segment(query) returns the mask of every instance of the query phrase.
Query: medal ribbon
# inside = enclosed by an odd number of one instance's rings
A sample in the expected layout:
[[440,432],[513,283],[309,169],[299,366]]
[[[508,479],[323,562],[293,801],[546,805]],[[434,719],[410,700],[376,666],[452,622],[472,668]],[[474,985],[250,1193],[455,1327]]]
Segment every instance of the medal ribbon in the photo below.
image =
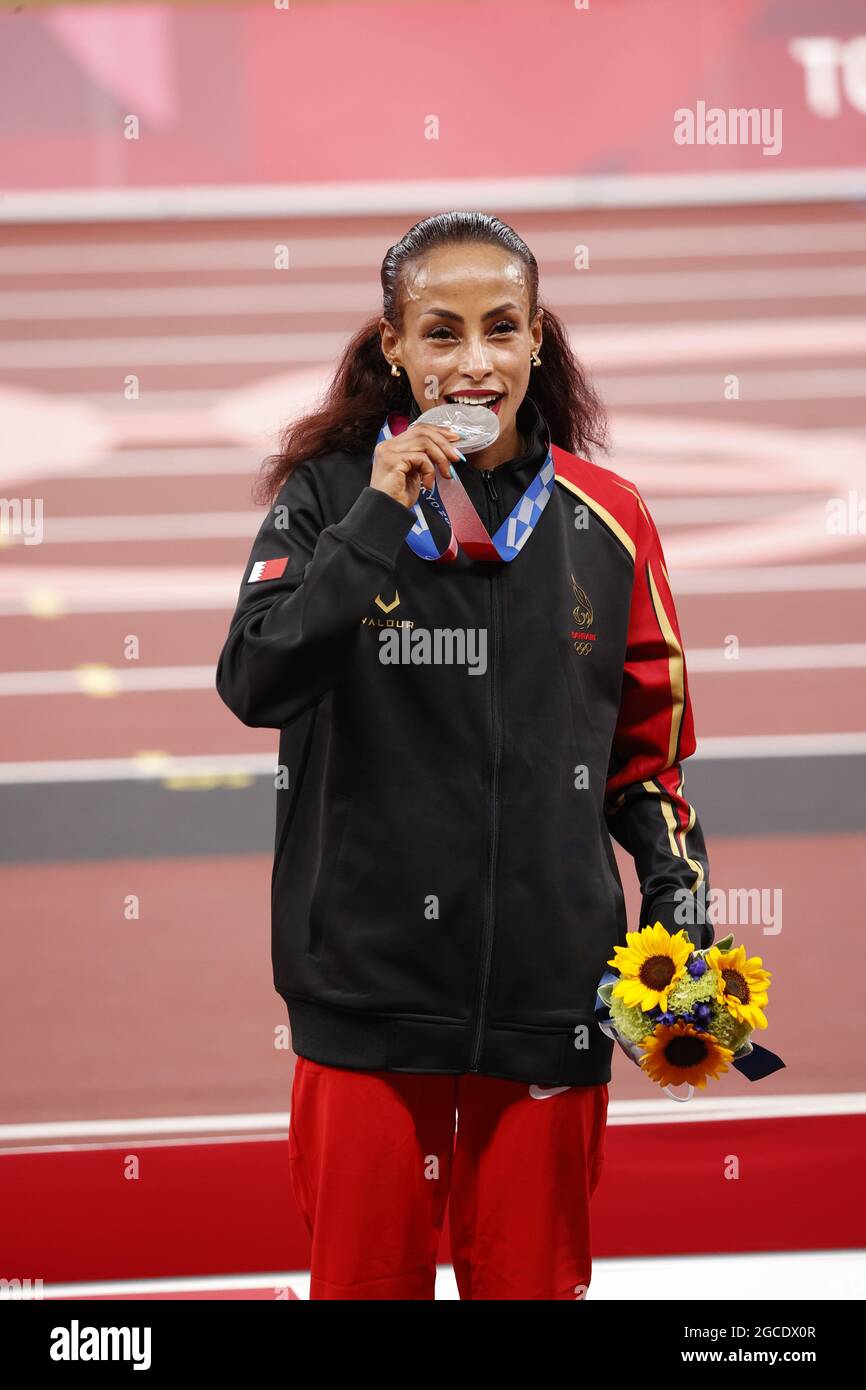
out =
[[[421,485],[419,499],[413,508],[416,519],[406,538],[409,545],[420,558],[430,561],[453,562],[458,555],[458,542],[470,559],[489,561],[512,561],[530,538],[553,491],[555,470],[551,449],[548,444],[547,458],[518,502],[491,538],[457,474],[446,480],[438,473],[432,492]],[[448,525],[451,533],[447,546],[441,552],[437,547],[420,504],[422,500],[434,508]],[[377,444],[409,428],[407,417],[392,414],[387,417],[379,433]]]

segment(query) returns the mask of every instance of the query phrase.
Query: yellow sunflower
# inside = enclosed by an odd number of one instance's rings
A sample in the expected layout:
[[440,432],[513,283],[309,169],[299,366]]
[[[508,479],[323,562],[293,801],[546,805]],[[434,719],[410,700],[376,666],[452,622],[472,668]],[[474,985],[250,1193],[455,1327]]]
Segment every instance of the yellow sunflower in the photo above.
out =
[[667,992],[685,974],[685,966],[693,948],[681,929],[672,937],[659,920],[654,925],[645,927],[640,931],[626,933],[627,946],[615,946],[615,959],[606,962],[619,970],[621,978],[611,991],[631,1007],[640,1006],[646,1013],[658,1004],[665,1011],[667,1007]]
[[681,1020],[672,1025],[658,1024],[653,1034],[643,1040],[644,1055],[640,1060],[640,1064],[650,1077],[661,1086],[687,1084],[703,1088],[709,1078],[715,1079],[728,1069],[733,1056],[733,1051],[719,1043],[710,1035]]
[[736,1021],[747,1024],[751,1028],[765,1028],[769,1025],[761,1007],[767,1004],[771,973],[763,969],[761,957],[746,958],[745,947],[740,946],[723,953],[713,946],[706,954],[707,965],[719,971],[718,1003],[724,1007]]

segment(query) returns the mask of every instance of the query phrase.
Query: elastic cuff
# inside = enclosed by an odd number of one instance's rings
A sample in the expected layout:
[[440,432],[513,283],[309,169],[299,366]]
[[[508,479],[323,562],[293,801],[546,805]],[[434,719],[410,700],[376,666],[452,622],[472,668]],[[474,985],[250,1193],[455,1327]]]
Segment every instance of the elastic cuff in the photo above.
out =
[[329,527],[332,532],[354,540],[366,550],[378,554],[387,564],[395,563],[401,547],[415,521],[414,512],[386,493],[368,485],[363,489],[342,521]]

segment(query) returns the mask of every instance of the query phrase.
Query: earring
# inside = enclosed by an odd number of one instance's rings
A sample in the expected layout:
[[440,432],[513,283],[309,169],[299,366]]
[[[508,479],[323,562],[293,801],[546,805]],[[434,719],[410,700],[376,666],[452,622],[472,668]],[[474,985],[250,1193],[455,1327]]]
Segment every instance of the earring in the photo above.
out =
[[531,361],[533,366],[537,367],[541,365],[541,360],[539,354],[537,350],[533,350],[531,354]]
[[391,364],[391,375],[397,377],[402,376],[399,368],[393,361]]

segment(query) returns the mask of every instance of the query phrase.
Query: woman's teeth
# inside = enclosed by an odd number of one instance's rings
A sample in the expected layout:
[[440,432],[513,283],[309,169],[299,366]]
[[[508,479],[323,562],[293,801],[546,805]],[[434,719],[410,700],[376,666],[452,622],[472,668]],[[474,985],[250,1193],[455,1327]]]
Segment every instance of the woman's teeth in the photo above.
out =
[[453,403],[465,405],[478,405],[489,406],[494,402],[500,399],[501,393],[492,393],[487,396],[474,396],[448,395],[445,398],[448,403]]

